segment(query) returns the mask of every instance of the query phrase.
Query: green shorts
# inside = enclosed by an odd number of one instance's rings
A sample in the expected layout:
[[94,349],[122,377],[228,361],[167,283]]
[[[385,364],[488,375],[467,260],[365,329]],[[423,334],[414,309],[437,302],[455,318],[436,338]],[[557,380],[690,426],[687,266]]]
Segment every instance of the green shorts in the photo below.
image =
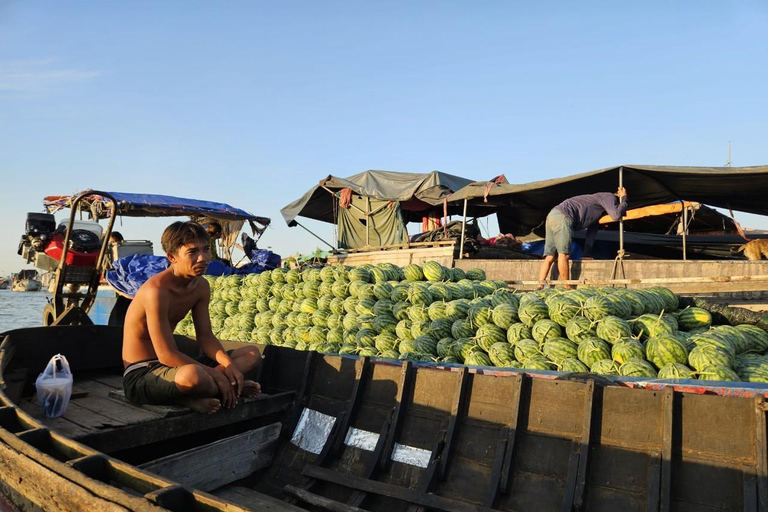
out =
[[[126,368],[123,375],[123,387],[127,401],[139,404],[168,405],[178,404],[186,398],[185,394],[179,390],[175,383],[175,375],[180,367],[169,367],[162,364],[157,360],[135,362]],[[214,367],[218,364],[204,354],[195,358],[197,362],[209,367]],[[226,352],[231,355],[233,349]]]

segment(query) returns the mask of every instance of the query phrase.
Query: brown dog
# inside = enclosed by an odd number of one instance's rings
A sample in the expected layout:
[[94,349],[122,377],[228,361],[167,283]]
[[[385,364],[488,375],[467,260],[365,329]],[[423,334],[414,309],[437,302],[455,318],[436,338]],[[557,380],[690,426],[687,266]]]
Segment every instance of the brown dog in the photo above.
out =
[[736,249],[736,253],[743,251],[745,257],[750,260],[760,260],[764,256],[768,259],[768,239],[754,239]]

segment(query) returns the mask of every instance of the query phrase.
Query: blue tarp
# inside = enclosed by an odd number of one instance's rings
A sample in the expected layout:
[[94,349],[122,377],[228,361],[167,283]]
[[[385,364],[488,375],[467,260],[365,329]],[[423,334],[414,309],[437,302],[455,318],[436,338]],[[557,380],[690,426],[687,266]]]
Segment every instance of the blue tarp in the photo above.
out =
[[[119,259],[113,263],[113,268],[107,272],[106,278],[110,285],[122,294],[133,298],[141,285],[154,275],[168,268],[169,263],[166,257],[143,254],[136,254]],[[280,256],[268,250],[255,250],[252,254],[253,260],[249,264],[238,267],[231,267],[218,260],[212,261],[205,274],[214,276],[229,275],[235,274],[240,275],[258,273],[276,268],[280,265]]]

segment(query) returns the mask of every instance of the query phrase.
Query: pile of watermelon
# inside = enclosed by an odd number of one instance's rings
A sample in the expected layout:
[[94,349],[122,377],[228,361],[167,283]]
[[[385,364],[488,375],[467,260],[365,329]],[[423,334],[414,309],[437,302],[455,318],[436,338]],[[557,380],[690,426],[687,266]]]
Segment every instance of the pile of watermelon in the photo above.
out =
[[[460,364],[671,379],[768,382],[768,332],[754,325],[712,325],[712,314],[697,306],[680,309],[677,295],[662,287],[633,290],[614,288],[549,289],[524,293],[511,291],[504,281],[487,280],[482,269],[463,270],[429,262],[398,267],[390,264],[314,268],[302,271],[277,269],[259,274],[210,278],[211,290],[210,315],[214,333],[218,338],[330,353]],[[175,332],[194,336],[194,326],[189,316],[179,323]]]

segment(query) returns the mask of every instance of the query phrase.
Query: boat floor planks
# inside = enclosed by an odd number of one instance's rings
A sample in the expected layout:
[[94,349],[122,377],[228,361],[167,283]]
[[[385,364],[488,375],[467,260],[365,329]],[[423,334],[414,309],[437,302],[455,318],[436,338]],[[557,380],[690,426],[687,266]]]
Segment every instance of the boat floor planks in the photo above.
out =
[[295,506],[272,496],[241,486],[232,485],[223,487],[211,493],[215,496],[249,509],[256,510],[260,512],[306,512],[306,509]]

